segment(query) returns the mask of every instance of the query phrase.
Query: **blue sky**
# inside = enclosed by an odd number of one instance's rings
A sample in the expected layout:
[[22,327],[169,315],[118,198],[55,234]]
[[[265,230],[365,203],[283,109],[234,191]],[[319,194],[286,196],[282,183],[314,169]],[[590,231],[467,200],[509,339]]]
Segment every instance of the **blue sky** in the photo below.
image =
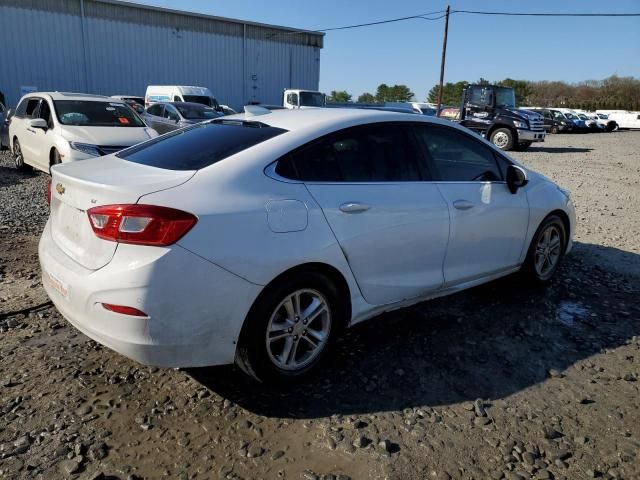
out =
[[[613,74],[640,77],[640,17],[614,18],[585,18],[505,17],[456,14],[450,18],[445,81],[476,80],[481,77],[491,80],[500,80],[507,77],[518,79],[579,81],[590,79],[601,79]],[[320,90],[325,91],[345,89],[356,96],[366,91],[374,92],[379,83],[408,85],[421,101],[429,88],[438,81],[444,20],[428,21],[420,19],[343,31],[327,32],[321,56]],[[425,13],[444,9],[448,3],[454,9],[500,11],[609,13],[640,12],[640,0],[620,0],[604,2],[600,0],[539,0],[535,2],[454,0],[450,1],[390,0],[325,0],[321,2],[282,0],[137,0],[133,2],[305,29],[320,29]]]

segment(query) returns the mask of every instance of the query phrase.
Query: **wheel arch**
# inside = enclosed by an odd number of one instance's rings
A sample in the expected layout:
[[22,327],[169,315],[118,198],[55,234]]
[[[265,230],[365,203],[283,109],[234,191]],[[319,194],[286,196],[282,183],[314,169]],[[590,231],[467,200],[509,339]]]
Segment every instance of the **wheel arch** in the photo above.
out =
[[566,250],[568,242],[571,237],[571,223],[569,217],[566,212],[560,209],[552,210],[548,215],[546,215],[540,224],[546,220],[550,216],[554,215],[558,216],[561,220],[565,229],[566,233],[565,243],[564,248]]
[[318,273],[324,276],[335,285],[339,293],[341,302],[342,314],[340,318],[344,319],[344,324],[340,327],[347,327],[350,322],[352,314],[351,292],[347,281],[343,274],[335,267],[329,264],[320,262],[307,262],[290,268],[280,273],[266,285],[254,300],[246,315],[238,339],[240,344],[246,332],[247,320],[251,314],[253,309],[263,296],[267,294],[272,286],[277,284],[301,272],[311,272]]
[[54,160],[53,155],[54,157],[54,152],[57,150],[56,147],[51,147],[49,154],[49,167],[53,166],[54,164]]
[[491,136],[494,131],[498,129],[505,128],[511,131],[511,132],[514,137],[514,143],[518,143],[518,137],[516,129],[511,125],[504,123],[494,123],[487,132],[486,137],[489,142]]

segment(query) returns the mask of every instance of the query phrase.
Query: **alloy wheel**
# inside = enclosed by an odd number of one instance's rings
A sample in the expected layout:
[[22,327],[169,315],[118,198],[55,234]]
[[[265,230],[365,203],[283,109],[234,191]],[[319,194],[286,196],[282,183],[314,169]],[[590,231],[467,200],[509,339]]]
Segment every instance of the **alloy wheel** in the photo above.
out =
[[542,233],[539,238],[535,251],[535,257],[534,264],[536,272],[541,278],[546,278],[554,271],[560,259],[562,246],[562,235],[559,229],[556,225],[549,225]]
[[271,361],[280,369],[292,371],[302,369],[314,361],[327,345],[332,323],[332,314],[327,300],[318,290],[308,289],[299,289],[286,297],[276,308],[271,316],[267,327],[265,340],[268,354]]

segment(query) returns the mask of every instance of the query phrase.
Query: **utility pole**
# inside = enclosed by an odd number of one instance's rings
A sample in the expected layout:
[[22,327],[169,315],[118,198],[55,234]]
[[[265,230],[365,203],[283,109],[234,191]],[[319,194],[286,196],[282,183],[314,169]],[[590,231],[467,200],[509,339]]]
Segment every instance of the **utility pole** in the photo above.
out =
[[449,18],[450,10],[450,6],[447,6],[445,17],[445,24],[443,42],[441,63],[440,76],[438,97],[437,110],[436,116],[440,116],[441,107],[442,103],[443,89],[444,71],[445,67],[446,52],[448,29]]

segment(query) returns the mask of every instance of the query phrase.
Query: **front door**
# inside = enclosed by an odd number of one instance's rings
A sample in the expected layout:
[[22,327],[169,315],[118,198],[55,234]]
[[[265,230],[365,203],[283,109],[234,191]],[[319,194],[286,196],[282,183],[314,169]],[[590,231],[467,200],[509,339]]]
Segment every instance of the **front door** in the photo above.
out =
[[438,177],[437,185],[448,205],[451,219],[450,236],[444,266],[445,287],[504,271],[518,265],[525,243],[528,225],[529,210],[525,187],[512,194],[504,180],[508,161],[496,153],[479,139],[452,127],[426,125],[416,128],[417,135],[429,156],[429,160]]
[[297,173],[321,208],[344,253],[365,300],[371,304],[381,305],[418,297],[441,287],[443,283],[442,261],[445,253],[449,231],[449,216],[447,206],[436,185],[431,181],[414,138],[410,134],[410,124],[392,123],[348,128],[324,138],[292,154]]

